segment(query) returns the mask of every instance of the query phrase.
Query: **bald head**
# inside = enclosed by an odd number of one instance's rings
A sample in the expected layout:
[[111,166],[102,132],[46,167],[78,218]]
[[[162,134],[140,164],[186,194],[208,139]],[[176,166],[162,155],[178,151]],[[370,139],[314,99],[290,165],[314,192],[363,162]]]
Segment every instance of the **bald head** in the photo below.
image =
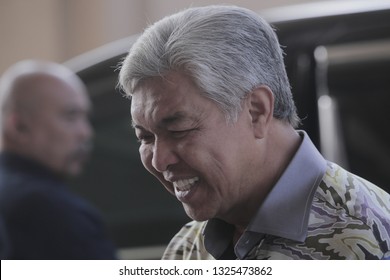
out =
[[41,99],[42,95],[47,89],[47,85],[46,81],[56,81],[67,85],[78,91],[86,91],[85,87],[81,80],[71,71],[67,68],[59,64],[44,61],[26,60],[17,63],[10,67],[2,76],[0,80],[0,108],[3,113],[5,113],[12,109],[27,109],[36,103]]
[[76,174],[81,170],[81,165],[87,153],[92,132],[87,118],[90,107],[90,103],[84,84],[72,71],[59,64],[47,62],[29,60],[17,63],[6,71],[0,79],[1,137],[1,150],[17,153],[34,159],[38,161],[59,173]]

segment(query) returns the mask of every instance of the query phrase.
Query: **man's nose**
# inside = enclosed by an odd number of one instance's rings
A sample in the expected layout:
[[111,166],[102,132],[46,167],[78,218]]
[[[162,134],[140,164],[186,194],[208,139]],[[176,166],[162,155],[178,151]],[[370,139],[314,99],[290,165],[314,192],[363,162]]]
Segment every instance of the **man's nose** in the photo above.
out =
[[178,162],[178,158],[174,145],[171,144],[160,140],[156,140],[154,144],[153,151],[152,161],[152,165],[157,171],[162,172],[166,171],[169,167],[170,166],[177,163]]

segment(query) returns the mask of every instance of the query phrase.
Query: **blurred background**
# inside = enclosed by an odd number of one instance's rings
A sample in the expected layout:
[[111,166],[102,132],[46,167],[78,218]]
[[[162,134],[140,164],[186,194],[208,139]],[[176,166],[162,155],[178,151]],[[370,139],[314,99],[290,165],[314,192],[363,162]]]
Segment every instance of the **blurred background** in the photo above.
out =
[[118,39],[141,32],[148,24],[176,11],[192,6],[202,6],[210,4],[234,4],[252,9],[256,11],[263,9],[290,4],[316,1],[300,0],[251,0],[233,1],[203,0],[197,1],[187,0],[55,0],[0,0],[0,36],[1,40],[0,67],[0,74],[13,63],[22,59],[31,58],[45,59],[62,62],[89,50]]
[[[189,218],[185,214],[180,203],[169,194],[144,168],[139,160],[138,145],[134,133],[130,126],[129,101],[118,92],[116,68],[125,55],[138,34],[151,23],[167,15],[192,6],[203,6],[211,4],[233,4],[254,10],[266,18],[275,28],[286,53],[285,62],[299,115],[302,119],[301,129],[307,131],[316,146],[326,158],[367,179],[390,192],[390,129],[386,121],[390,100],[390,0],[330,0],[326,1],[292,0],[253,0],[233,1],[203,0],[199,1],[183,0],[0,0],[0,76],[7,67],[19,60],[33,58],[63,62],[78,74],[86,84],[93,103],[93,112],[91,119],[95,132],[94,151],[85,171],[71,186],[74,191],[92,202],[102,212],[111,236],[120,250],[120,257],[126,259],[156,259],[160,258],[168,242]],[[301,5],[288,9],[285,5]]]

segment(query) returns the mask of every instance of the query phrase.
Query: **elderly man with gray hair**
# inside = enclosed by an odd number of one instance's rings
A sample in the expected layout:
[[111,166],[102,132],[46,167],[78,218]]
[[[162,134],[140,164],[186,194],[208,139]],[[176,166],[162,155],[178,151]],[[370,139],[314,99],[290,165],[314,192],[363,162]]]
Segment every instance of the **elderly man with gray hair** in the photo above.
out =
[[140,143],[140,155],[145,168],[161,181],[164,187],[182,203],[186,212],[193,220],[182,228],[171,241],[164,254],[163,259],[381,259],[390,257],[390,195],[371,183],[324,159],[305,132],[297,129],[299,122],[283,60],[283,55],[275,33],[266,21],[250,10],[233,6],[210,6],[188,9],[163,19],[150,26],[133,45],[120,70],[119,82],[125,93],[132,99],[131,112],[133,126]]

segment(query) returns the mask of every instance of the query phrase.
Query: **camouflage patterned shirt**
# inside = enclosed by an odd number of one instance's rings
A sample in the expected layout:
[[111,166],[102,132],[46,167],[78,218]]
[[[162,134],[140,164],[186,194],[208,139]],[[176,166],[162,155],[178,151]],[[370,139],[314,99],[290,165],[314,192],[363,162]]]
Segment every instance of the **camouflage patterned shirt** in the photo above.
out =
[[335,259],[384,259],[390,257],[390,195],[371,183],[345,170],[334,163],[326,161],[319,153],[305,132],[301,131],[303,141],[295,156],[279,180],[265,200],[259,206],[259,210],[235,246],[231,243],[234,227],[218,219],[212,219],[206,222],[199,222],[193,221],[184,226],[171,241],[164,254],[163,259],[222,259],[227,258],[250,259],[316,259],[320,260]]

